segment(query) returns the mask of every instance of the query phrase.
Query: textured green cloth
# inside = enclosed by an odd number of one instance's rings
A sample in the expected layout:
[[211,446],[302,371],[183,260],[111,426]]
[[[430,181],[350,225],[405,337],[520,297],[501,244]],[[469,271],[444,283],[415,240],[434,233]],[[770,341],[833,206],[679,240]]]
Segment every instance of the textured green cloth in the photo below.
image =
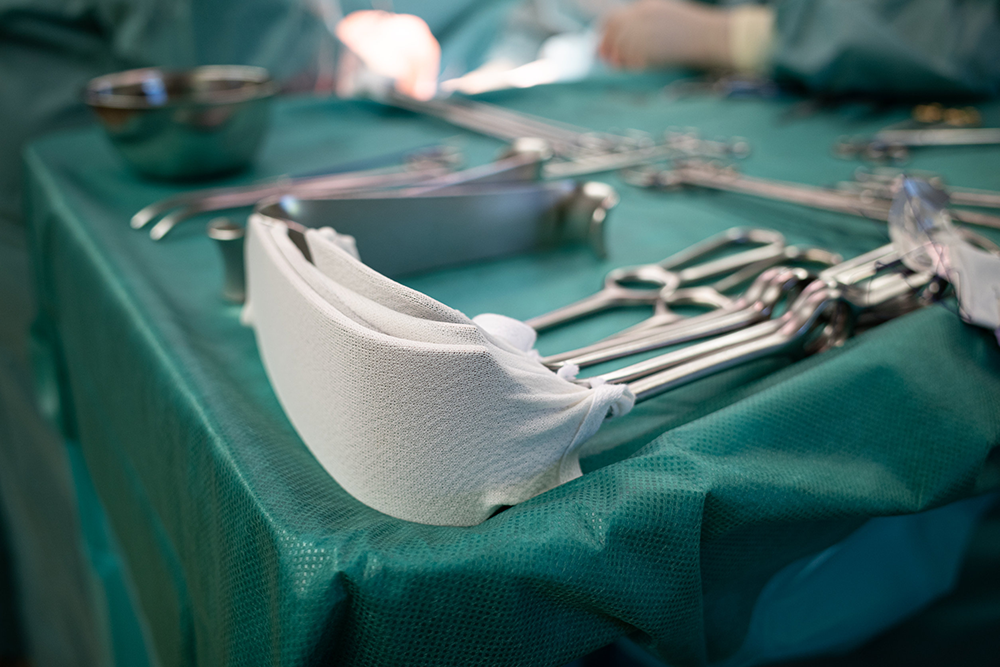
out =
[[[788,367],[782,359],[759,362],[651,400],[600,433],[582,477],[471,528],[431,527],[389,518],[357,502],[328,477],[290,427],[269,387],[249,330],[238,325],[238,309],[220,301],[221,263],[200,225],[192,222],[158,245],[126,225],[134,210],[177,189],[140,180],[123,167],[96,129],[49,137],[28,150],[29,222],[41,311],[37,329],[42,395],[81,449],[123,548],[161,665],[335,664],[339,665],[562,664],[628,634],[677,666],[721,658],[739,648],[755,598],[768,579],[788,563],[834,544],[871,517],[920,511],[1000,487],[1000,462],[988,456],[1000,437],[1000,353],[992,334],[965,326],[943,306],[927,309],[868,332],[839,349]],[[593,291],[610,267],[654,260],[736,224],[776,228],[795,242],[821,244],[852,255],[886,242],[885,229],[876,223],[724,195],[642,192],[622,186],[622,202],[609,221],[610,258],[600,262],[581,250],[563,250],[449,270],[412,279],[408,283],[470,314],[493,311],[526,318]],[[744,135],[756,149],[747,173],[823,184],[848,176],[854,165],[827,157],[837,135],[872,130],[896,118],[851,124],[842,117],[822,116],[779,128],[779,104],[695,99],[670,104],[650,78],[633,84],[568,86],[508,93],[492,98],[526,111],[599,129],[699,125],[707,135]],[[310,169],[460,134],[471,158],[483,162],[500,146],[433,121],[350,102],[284,102],[255,176]],[[955,149],[923,154],[913,166],[938,169],[954,184],[996,188],[995,149]],[[615,315],[542,337],[543,352],[581,343],[640,316]]]
[[860,649],[843,656],[836,656],[810,661],[786,663],[784,667],[881,667],[887,665],[906,665],[910,667],[929,667],[949,664],[967,667],[993,667],[1000,652],[1000,522],[1000,506],[981,525],[971,542],[960,578],[952,593]]
[[[121,555],[84,463],[78,444],[61,438],[39,413],[34,403],[29,378],[24,376],[19,365],[0,352],[0,495],[9,528],[11,577],[16,589],[23,653],[17,653],[39,667],[111,667],[117,665],[147,666],[145,639]],[[0,645],[0,658],[5,657],[4,646]]]
[[17,610],[18,599],[14,577],[11,549],[9,545],[10,541],[5,517],[0,513],[0,659],[12,660],[24,655],[21,624]]

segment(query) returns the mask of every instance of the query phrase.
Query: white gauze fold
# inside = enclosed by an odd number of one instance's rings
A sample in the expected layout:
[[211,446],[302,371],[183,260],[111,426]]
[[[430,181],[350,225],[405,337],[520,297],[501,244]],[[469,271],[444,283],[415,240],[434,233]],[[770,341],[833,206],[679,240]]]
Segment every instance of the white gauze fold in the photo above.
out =
[[398,518],[436,525],[475,525],[503,506],[517,504],[579,475],[578,448],[610,414],[625,414],[635,398],[620,384],[588,388],[560,378],[543,366],[524,344],[486,331],[461,313],[370,270],[336,242],[331,229],[307,233],[314,264],[308,262],[281,227],[252,216],[246,248],[248,291],[257,343],[271,383],[289,419],[317,459],[344,489],[371,507]]

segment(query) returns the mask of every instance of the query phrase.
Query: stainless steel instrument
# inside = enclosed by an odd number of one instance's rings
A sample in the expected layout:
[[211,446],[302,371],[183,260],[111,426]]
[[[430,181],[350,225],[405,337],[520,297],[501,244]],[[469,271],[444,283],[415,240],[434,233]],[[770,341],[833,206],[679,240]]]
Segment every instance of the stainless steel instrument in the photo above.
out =
[[[335,225],[337,232],[352,236],[366,264],[392,278],[434,269],[569,244],[587,244],[596,252],[604,252],[603,232],[608,213],[617,203],[617,193],[605,183],[545,182],[454,184],[440,191],[363,193],[339,198],[314,198],[278,197],[260,204],[254,214],[289,228],[289,236],[309,259],[304,234],[307,229]],[[218,243],[224,264],[223,298],[235,302],[243,301],[245,286],[243,251],[244,229],[226,218],[217,218],[209,224],[208,235]]]
[[915,172],[892,169],[870,171],[859,168],[855,173],[855,180],[838,183],[838,188],[855,194],[863,198],[876,198],[891,201],[898,190],[900,179],[906,176],[917,177],[927,180],[947,193],[951,206],[962,206],[1000,209],[1000,192],[946,185],[938,175],[925,172]]
[[869,137],[844,137],[834,144],[833,150],[835,155],[846,158],[859,158],[875,161],[891,160],[900,163],[908,159],[911,148],[938,146],[979,146],[1000,144],[1000,128],[958,127],[933,127],[931,128],[884,129]]
[[458,159],[455,152],[444,147],[415,154],[399,165],[374,169],[302,178],[284,177],[261,183],[227,188],[217,188],[180,194],[160,201],[143,208],[133,216],[130,223],[133,228],[140,229],[159,217],[164,216],[149,230],[152,240],[161,240],[177,225],[202,213],[251,206],[267,198],[278,196],[294,196],[307,198],[330,197],[356,193],[412,187],[408,194],[443,189],[461,184],[478,183],[531,181],[539,179],[542,165],[551,158],[551,149],[541,140],[527,139],[514,142],[495,162],[457,172],[453,171]]
[[422,101],[389,92],[381,101],[408,110],[435,117],[457,126],[481,134],[506,141],[532,137],[547,141],[558,159],[545,165],[543,172],[544,178],[555,179],[596,174],[667,159],[690,158],[723,159],[744,158],[751,152],[747,140],[738,137],[725,141],[707,140],[699,137],[695,131],[667,131],[659,142],[643,132],[620,135],[594,132],[586,129],[481,102],[456,98],[441,100]]
[[838,267],[807,286],[780,318],[771,320],[599,376],[601,380],[609,382],[627,382],[638,400],[645,400],[697,379],[758,358],[776,353],[809,354],[839,345],[850,335],[853,324],[860,315],[890,304],[897,315],[907,309],[899,307],[901,300],[907,301],[910,310],[923,304],[918,295],[934,278],[930,273],[911,273],[898,262],[898,255],[889,245],[858,258],[872,257],[866,262],[852,261],[849,267]]
[[[740,174],[731,168],[715,166],[704,162],[688,161],[669,169],[641,168],[623,173],[623,178],[632,185],[655,188],[672,188],[684,186],[692,186],[743,194],[825,210],[855,215],[881,221],[887,221],[891,202],[883,199],[862,196],[856,193],[782,181],[757,178]],[[950,209],[954,219],[967,224],[1000,229],[1000,217],[979,212],[960,209]]]
[[223,261],[224,274],[222,294],[224,299],[233,303],[243,303],[245,299],[245,274],[243,246],[244,246],[245,229],[229,218],[221,217],[208,222],[207,235],[215,241],[220,251]]
[[[654,264],[620,268],[609,272],[600,291],[580,301],[528,320],[527,324],[540,331],[609,309],[632,305],[653,305],[663,297],[664,290],[674,291],[686,285],[690,286],[709,279],[729,274],[749,266],[781,256],[785,247],[784,236],[769,230],[735,228]],[[696,263],[717,253],[725,247],[751,244],[759,246],[701,263]]]
[[770,318],[778,304],[788,295],[813,279],[805,269],[780,266],[765,270],[737,300],[716,312],[692,317],[673,325],[606,339],[593,345],[542,359],[543,363],[554,369],[564,365],[574,365],[582,368],[624,357],[727,333]]

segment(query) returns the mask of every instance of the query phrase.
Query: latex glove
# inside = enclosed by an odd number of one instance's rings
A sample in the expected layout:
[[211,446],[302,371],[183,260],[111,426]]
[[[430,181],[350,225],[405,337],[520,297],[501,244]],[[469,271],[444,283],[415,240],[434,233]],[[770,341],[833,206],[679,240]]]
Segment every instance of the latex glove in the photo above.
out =
[[641,0],[606,14],[604,21],[604,33],[599,49],[600,55],[614,66],[629,69],[639,69],[660,66],[677,65],[701,68],[730,67],[731,61],[729,53],[727,15],[726,10],[701,4],[674,0]]
[[721,68],[760,73],[767,70],[770,66],[774,27],[774,11],[769,6],[745,5],[726,9],[680,0],[640,0],[606,14],[599,54],[613,66],[630,69],[670,66],[684,66],[704,69]]
[[[352,12],[337,24],[336,35],[350,51],[341,62],[339,82],[350,82],[359,79],[356,69],[360,64],[374,74],[394,80],[397,92],[420,99],[429,99],[435,95],[440,64],[440,46],[424,20],[414,15],[392,13],[374,10]],[[338,82],[338,90],[341,94],[354,92],[346,89]]]

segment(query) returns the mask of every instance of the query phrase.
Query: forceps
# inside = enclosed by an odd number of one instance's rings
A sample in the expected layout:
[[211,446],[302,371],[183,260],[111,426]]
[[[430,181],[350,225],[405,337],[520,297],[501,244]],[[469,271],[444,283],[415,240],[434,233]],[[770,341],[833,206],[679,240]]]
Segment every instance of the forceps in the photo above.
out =
[[[735,273],[710,287],[693,289],[724,290],[742,283],[749,277],[757,276],[743,294],[714,311],[686,318],[674,315],[660,318],[656,315],[633,327],[589,346],[543,358],[542,362],[554,368],[570,364],[585,367],[636,354],[733,331],[770,318],[781,302],[815,277],[802,267],[772,266],[763,270],[760,264]],[[779,261],[803,261],[831,266],[839,263],[843,260],[839,255],[818,249],[804,250],[791,246]]]
[[[632,185],[655,188],[671,188],[684,185],[738,193],[820,209],[860,216],[881,221],[887,221],[891,202],[879,198],[865,197],[855,193],[775,180],[758,178],[742,175],[730,168],[721,168],[704,162],[690,161],[670,169],[660,170],[651,168],[631,169],[622,172],[622,179]],[[955,209],[948,211],[954,219],[967,224],[1000,229],[1000,217],[975,211]]]
[[950,205],[1000,209],[1000,192],[987,190],[945,185],[940,177],[933,173],[896,170],[865,171],[859,168],[855,173],[855,180],[839,183],[838,188],[855,193],[861,196],[891,200],[896,195],[899,180],[906,175],[922,178],[948,193]]
[[[820,248],[809,248],[803,249],[796,246],[785,246],[783,253],[746,267],[721,279],[710,285],[678,289],[673,291],[662,290],[654,306],[654,314],[645,320],[608,338],[619,339],[632,337],[634,333],[642,333],[676,323],[686,319],[669,309],[674,305],[711,305],[721,310],[732,307],[735,301],[724,294],[742,284],[755,280],[766,269],[777,264],[786,262],[801,263],[811,263],[832,266],[842,262],[843,258],[839,255]],[[705,314],[712,317],[714,312]]]
[[[813,352],[831,347],[843,341],[850,332],[849,325],[857,314],[897,300],[912,293],[932,280],[931,273],[907,275],[897,272],[899,253],[889,244],[820,273],[820,278],[809,283],[781,317],[761,322],[752,326],[595,377],[607,382],[627,382],[639,400],[649,398],[676,386],[743,362],[781,350],[796,342],[804,342],[809,334],[814,334],[816,325],[821,322],[825,327],[819,336],[812,336]],[[832,316],[822,323],[819,316],[836,304],[846,304],[849,308],[836,307]],[[893,269],[893,273],[877,276],[887,268]]]
[[618,337],[612,337],[583,348],[543,358],[542,362],[555,370],[564,365],[575,365],[581,368],[636,354],[731,332],[770,318],[774,310],[784,297],[810,281],[812,277],[805,269],[779,266],[765,270],[737,300],[716,312],[695,316],[671,326],[664,326],[648,331],[640,331]]
[[883,129],[871,137],[843,137],[834,144],[834,154],[840,157],[860,157],[871,160],[891,159],[898,162],[905,161],[909,156],[909,148],[937,146],[971,146],[1000,144],[1000,128],[935,127],[922,129]]
[[[930,272],[910,274],[898,273],[877,277],[869,281],[869,289],[859,293],[847,286],[817,281],[809,285],[788,312],[776,321],[762,324],[759,337],[740,336],[743,340],[729,342],[736,343],[711,354],[704,354],[681,364],[675,364],[655,373],[634,380],[628,385],[640,402],[695,380],[761,357],[783,352],[789,352],[808,355],[841,345],[850,335],[858,317],[905,297],[909,298],[909,311],[919,307],[921,303],[914,297],[920,289],[933,283],[934,277]],[[738,334],[750,334],[751,330]]]
[[[603,287],[599,292],[574,303],[525,321],[537,331],[548,329],[597,313],[627,305],[655,305],[665,290],[675,291],[679,288],[733,272],[782,255],[785,250],[785,238],[777,232],[761,229],[734,228],[671,256],[658,263],[615,269],[607,274]],[[692,264],[727,247],[753,243],[760,246],[699,264]],[[633,287],[637,284],[644,284],[652,287]]]

